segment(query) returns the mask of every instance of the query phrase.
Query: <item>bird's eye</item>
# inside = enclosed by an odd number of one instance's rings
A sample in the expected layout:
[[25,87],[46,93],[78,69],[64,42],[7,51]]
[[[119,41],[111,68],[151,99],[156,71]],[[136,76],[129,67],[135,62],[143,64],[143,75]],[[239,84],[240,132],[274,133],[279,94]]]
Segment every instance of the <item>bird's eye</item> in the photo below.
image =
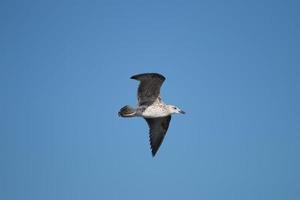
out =
[[172,107],[176,110],[177,110],[177,107]]

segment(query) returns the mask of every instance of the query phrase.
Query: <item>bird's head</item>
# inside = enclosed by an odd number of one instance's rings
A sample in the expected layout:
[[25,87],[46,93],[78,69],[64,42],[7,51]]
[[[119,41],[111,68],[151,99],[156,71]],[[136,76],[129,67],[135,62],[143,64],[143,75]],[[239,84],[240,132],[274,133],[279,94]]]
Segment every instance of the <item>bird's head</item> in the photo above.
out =
[[172,105],[168,105],[169,112],[173,114],[174,113],[178,113],[185,114],[185,112],[176,106]]

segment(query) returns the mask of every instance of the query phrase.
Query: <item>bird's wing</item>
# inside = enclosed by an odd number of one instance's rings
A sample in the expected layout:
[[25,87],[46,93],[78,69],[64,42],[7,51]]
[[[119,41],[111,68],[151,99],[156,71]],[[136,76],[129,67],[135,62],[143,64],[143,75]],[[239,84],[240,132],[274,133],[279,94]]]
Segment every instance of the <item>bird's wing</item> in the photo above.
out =
[[169,116],[157,118],[145,118],[146,122],[147,121],[150,131],[149,132],[150,142],[152,154],[153,158],[161,145],[164,138],[168,129],[171,118],[171,115],[169,115]]
[[159,97],[160,93],[160,89],[165,79],[165,77],[160,74],[156,73],[146,73],[142,74],[138,74],[131,77],[131,79],[134,79],[140,81],[140,83],[138,89],[137,96],[138,100],[138,104],[139,106],[144,105],[148,106],[154,103]]

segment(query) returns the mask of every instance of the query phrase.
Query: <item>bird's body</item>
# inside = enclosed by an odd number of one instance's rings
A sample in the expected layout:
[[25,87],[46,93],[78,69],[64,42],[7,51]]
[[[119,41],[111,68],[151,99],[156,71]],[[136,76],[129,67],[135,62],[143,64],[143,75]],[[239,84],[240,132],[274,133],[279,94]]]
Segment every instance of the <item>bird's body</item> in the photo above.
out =
[[165,104],[161,103],[159,103],[149,106],[142,112],[142,116],[146,118],[152,118],[165,117],[171,114],[168,109],[168,108]]
[[146,118],[152,118],[165,117],[171,114],[168,108],[168,106],[161,101],[157,101],[152,104],[148,106],[140,106],[136,108],[136,116],[140,116]]
[[150,141],[152,153],[154,157],[163,140],[169,126],[169,123],[171,119],[171,114],[176,113],[185,113],[177,107],[172,105],[168,105],[163,102],[160,96],[160,88],[165,79],[165,77],[160,74],[156,73],[145,73],[132,76],[131,78],[135,79],[140,81],[140,83],[137,96],[138,100],[138,105],[135,109],[127,105],[120,109],[119,116],[124,117],[143,117],[146,121],[150,129]]

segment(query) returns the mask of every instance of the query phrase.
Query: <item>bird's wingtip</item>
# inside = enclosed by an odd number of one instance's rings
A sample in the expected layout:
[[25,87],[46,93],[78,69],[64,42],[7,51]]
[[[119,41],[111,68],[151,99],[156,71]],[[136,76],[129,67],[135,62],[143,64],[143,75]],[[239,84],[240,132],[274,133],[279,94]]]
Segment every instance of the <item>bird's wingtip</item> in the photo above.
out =
[[157,73],[143,73],[141,74],[137,74],[130,77],[130,79],[140,80],[142,77],[147,77],[151,76],[153,77],[157,77],[162,80],[163,80],[167,79],[161,74]]
[[158,150],[159,149],[153,149],[151,146],[151,154],[153,158],[154,158]]
[[138,80],[138,75],[134,75],[129,78],[132,79]]
[[154,158],[156,154],[156,152],[152,151],[151,152],[153,158]]

